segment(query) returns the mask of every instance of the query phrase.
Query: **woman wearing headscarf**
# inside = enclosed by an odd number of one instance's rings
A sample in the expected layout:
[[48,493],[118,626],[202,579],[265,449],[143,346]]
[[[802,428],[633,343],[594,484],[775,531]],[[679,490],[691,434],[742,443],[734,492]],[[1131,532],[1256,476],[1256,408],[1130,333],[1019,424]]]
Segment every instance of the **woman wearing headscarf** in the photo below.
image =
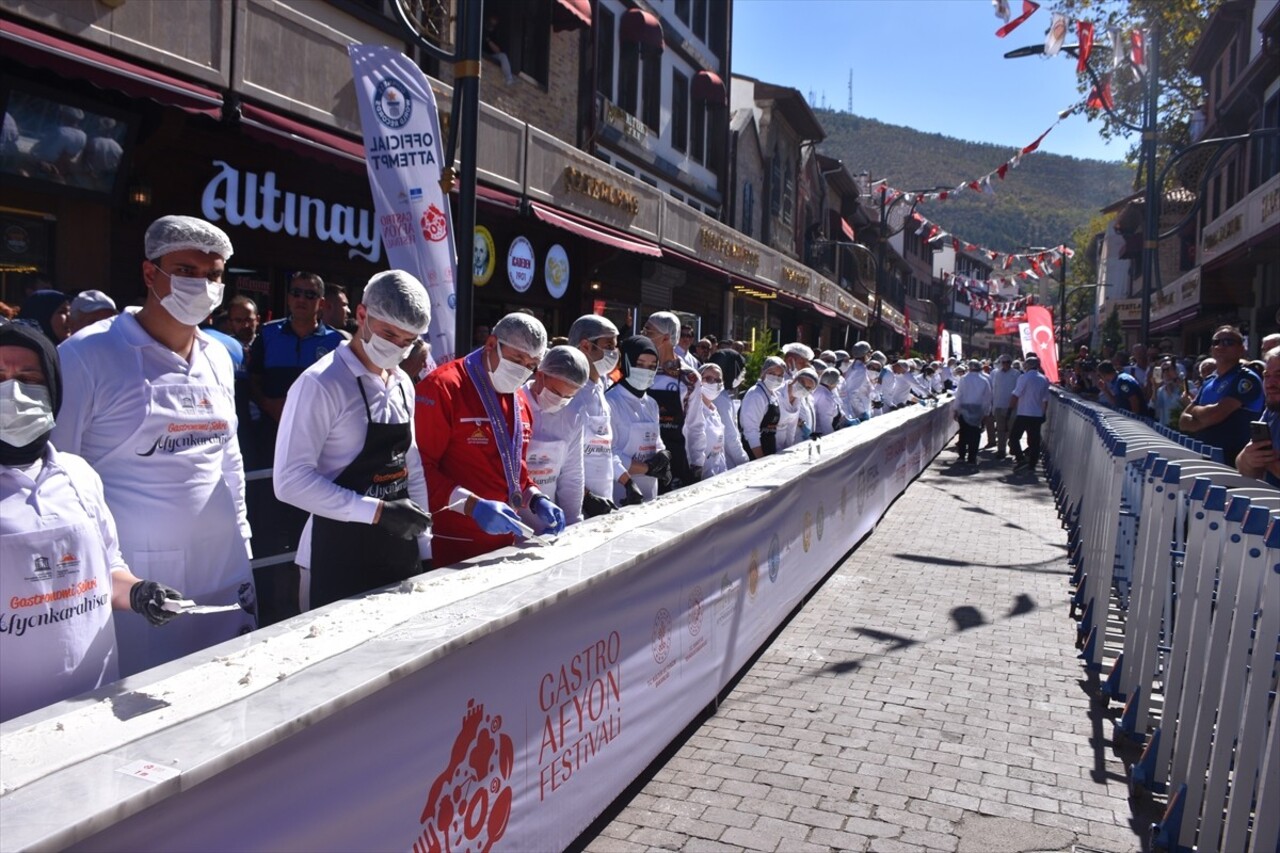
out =
[[57,345],[69,337],[70,299],[60,291],[48,289],[33,292],[23,303],[19,315],[20,319],[37,323],[47,338]]
[[658,353],[653,341],[643,336],[631,336],[620,342],[622,379],[605,393],[610,412],[614,457],[625,470],[616,480],[614,486],[614,502],[618,505],[634,505],[656,499],[660,479],[670,479],[670,456],[661,439],[658,404],[647,393],[657,373]]
[[723,392],[723,376],[721,368],[713,362],[707,362],[699,367],[699,379],[688,401],[683,430],[688,458],[694,481],[700,481],[725,472],[728,468],[725,449],[726,445],[726,430],[714,400]]
[[5,652],[0,657],[0,722],[116,680],[118,667],[112,610],[134,610],[153,625],[164,624],[176,614],[164,604],[183,595],[175,590],[134,576],[121,557],[114,520],[107,506],[100,478],[82,458],[57,451],[48,439],[63,396],[60,367],[54,345],[41,331],[23,324],[0,325],[0,633],[4,633]]
[[749,457],[755,459],[776,453],[778,449],[777,434],[780,412],[778,395],[786,381],[784,377],[786,364],[780,357],[771,356],[765,359],[759,380],[744,396],[739,413],[739,425],[743,443]]
[[818,385],[818,374],[812,367],[805,367],[795,373],[779,393],[779,405],[780,415],[777,431],[777,444],[779,451],[788,448],[803,440],[811,437],[815,420],[814,410],[811,397]]

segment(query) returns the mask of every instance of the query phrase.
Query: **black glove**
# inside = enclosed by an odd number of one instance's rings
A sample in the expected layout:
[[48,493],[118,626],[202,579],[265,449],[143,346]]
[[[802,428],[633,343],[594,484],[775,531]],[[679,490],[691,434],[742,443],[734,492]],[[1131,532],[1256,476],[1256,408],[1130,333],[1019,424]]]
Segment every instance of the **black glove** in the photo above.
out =
[[583,500],[582,510],[584,518],[591,518],[602,515],[606,515],[617,509],[611,500],[596,495],[586,490]]
[[667,479],[669,482],[669,475],[671,463],[671,456],[670,451],[664,450],[656,453],[644,462],[647,466],[647,475],[662,480],[664,473],[668,475]]
[[690,466],[691,478],[691,483],[695,483],[701,481],[702,477],[702,466]]
[[406,539],[414,539],[431,527],[431,515],[408,498],[383,502],[376,526],[396,537]]
[[634,479],[630,479],[624,486],[626,496],[623,502],[623,506],[634,506],[642,504],[645,499]]
[[873,400],[872,403],[872,408],[879,409],[883,408],[883,402],[879,400]]
[[179,600],[183,598],[180,592],[172,588],[154,581],[139,581],[131,587],[129,595],[131,609],[143,616],[153,626],[163,625],[176,616],[176,612],[163,609],[163,605],[166,600]]

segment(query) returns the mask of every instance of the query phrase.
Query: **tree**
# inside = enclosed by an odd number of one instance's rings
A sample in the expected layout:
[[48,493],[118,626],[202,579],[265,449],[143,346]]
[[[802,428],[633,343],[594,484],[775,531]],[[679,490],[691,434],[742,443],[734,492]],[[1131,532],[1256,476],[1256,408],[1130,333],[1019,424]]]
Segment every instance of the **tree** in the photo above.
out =
[[755,346],[745,358],[744,377],[741,387],[746,390],[758,381],[763,369],[763,363],[767,357],[780,354],[780,350],[771,329],[765,329],[756,339]]
[[1123,342],[1123,334],[1119,317],[1118,308],[1113,307],[1107,317],[1102,328],[1102,345],[1104,352],[1113,353],[1118,349]]

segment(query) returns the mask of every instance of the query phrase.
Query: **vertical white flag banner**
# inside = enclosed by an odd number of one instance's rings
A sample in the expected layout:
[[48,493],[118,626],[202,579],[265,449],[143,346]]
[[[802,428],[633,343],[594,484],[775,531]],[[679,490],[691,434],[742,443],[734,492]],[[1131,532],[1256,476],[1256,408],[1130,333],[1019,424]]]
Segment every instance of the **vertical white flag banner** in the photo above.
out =
[[1023,322],[1018,325],[1021,344],[1021,352],[1024,356],[1027,353],[1033,353],[1036,351],[1032,340],[1031,327],[1029,323]]
[[434,94],[424,74],[411,60],[393,48],[381,45],[350,44],[349,48],[366,152],[366,161],[379,229],[390,267],[412,273],[427,287],[432,311],[428,336],[433,360],[438,364],[455,359],[456,255],[449,203],[440,185],[442,162],[439,120]]
[[960,359],[963,358],[962,341],[961,333],[951,333],[951,347],[950,356]]

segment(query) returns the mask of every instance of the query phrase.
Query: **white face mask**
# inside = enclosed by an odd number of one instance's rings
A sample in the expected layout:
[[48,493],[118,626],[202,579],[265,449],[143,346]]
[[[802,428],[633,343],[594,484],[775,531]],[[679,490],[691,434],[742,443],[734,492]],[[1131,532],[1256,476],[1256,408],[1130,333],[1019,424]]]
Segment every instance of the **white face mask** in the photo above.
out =
[[172,275],[158,267],[155,268],[169,278],[171,288],[170,293],[160,299],[161,306],[176,320],[185,325],[196,326],[208,317],[217,306],[221,304],[224,292],[224,284],[199,277],[192,277]]
[[765,376],[763,380],[765,387],[771,392],[776,392],[781,389],[785,381],[783,377],[771,374]]
[[701,387],[701,392],[704,398],[709,401],[714,400],[721,392],[722,388],[722,384],[717,382],[708,383],[704,382]]
[[566,407],[571,401],[572,397],[563,397],[553,391],[549,388],[545,386],[537,392],[536,398],[541,411],[548,414],[557,412]]
[[604,376],[610,374],[616,366],[619,360],[620,352],[616,349],[611,350],[603,350],[600,358],[593,362],[593,366],[599,375]]
[[812,390],[798,382],[797,382],[792,385],[792,394],[795,399],[800,400],[808,398],[812,394]]
[[410,353],[412,346],[401,347],[375,333],[371,327],[366,325],[369,334],[368,338],[362,338],[365,354],[369,361],[382,370],[394,370]]
[[657,373],[656,369],[631,368],[631,369],[626,379],[627,383],[637,390],[644,391],[651,387],[656,377]]
[[533,373],[532,369],[518,364],[502,357],[502,345],[500,341],[496,343],[499,360],[497,367],[491,372],[490,376],[495,391],[500,394],[512,394],[522,386]]
[[0,382],[0,440],[12,447],[24,447],[52,429],[54,425],[50,393],[47,387],[13,379]]

